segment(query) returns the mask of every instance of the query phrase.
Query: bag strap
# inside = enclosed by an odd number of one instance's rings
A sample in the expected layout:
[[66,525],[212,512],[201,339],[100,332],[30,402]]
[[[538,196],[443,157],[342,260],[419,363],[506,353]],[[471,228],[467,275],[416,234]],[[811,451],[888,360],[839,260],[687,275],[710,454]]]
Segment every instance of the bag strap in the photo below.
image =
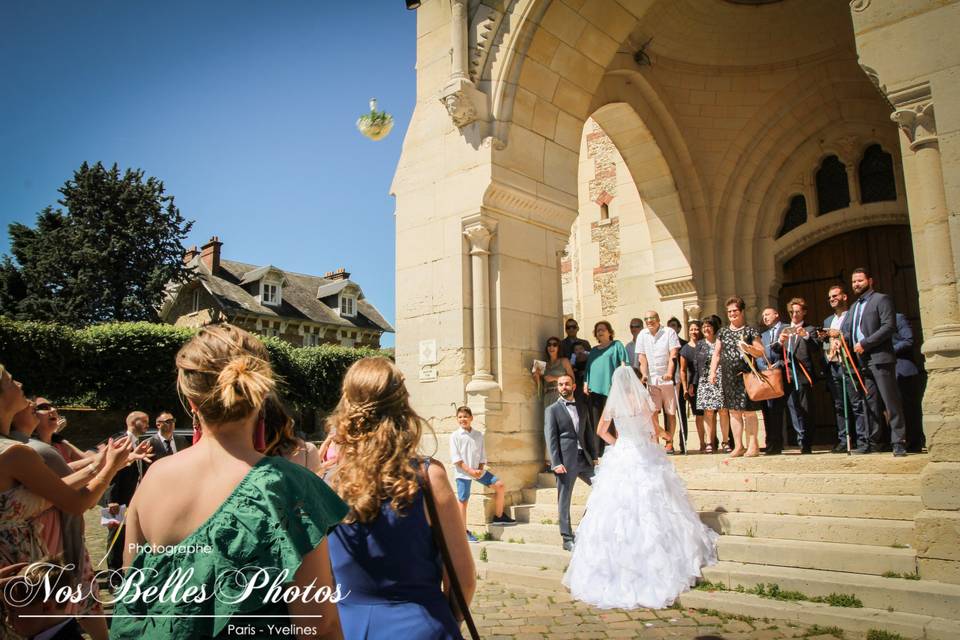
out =
[[427,470],[429,466],[429,458],[425,458],[423,465],[418,465],[418,473],[421,477],[425,500],[432,525],[430,528],[432,532],[435,544],[439,550],[448,575],[451,590],[458,608],[464,619],[473,640],[480,640],[480,636],[471,615],[458,579],[448,547],[445,540],[436,506],[434,500]]

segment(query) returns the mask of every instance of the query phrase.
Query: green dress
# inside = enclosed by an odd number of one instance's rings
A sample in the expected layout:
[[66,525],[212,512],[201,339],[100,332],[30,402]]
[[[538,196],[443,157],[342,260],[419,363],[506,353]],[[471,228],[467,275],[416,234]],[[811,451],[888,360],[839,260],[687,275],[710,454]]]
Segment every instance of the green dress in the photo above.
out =
[[[244,638],[292,638],[296,635],[276,630],[290,625],[286,603],[269,596],[272,584],[290,584],[305,555],[314,549],[349,510],[347,506],[315,473],[280,457],[264,457],[252,468],[214,514],[178,545],[154,551],[141,551],[133,560],[117,597],[110,633],[110,638],[148,640],[185,640],[237,636],[241,627]],[[150,597],[146,591],[149,587],[161,588],[168,585],[165,598]],[[245,595],[243,583],[257,586]],[[186,593],[189,587],[203,588],[202,592]],[[179,591],[172,590],[175,584],[181,584]]]

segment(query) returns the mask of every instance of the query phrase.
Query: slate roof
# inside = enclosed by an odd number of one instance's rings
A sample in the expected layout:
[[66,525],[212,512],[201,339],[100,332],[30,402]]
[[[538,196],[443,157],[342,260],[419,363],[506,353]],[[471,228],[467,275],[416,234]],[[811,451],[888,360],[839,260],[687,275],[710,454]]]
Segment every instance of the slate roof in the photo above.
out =
[[[190,264],[196,267],[195,276],[216,299],[226,313],[242,313],[256,315],[266,318],[307,321],[331,325],[394,333],[394,329],[376,308],[366,299],[357,283],[347,279],[334,280],[316,276],[285,271],[271,265],[261,266],[221,259],[219,271],[213,276],[197,257]],[[280,271],[284,277],[280,307],[262,304],[244,287],[257,280],[271,270]],[[337,305],[337,298],[330,298],[350,285],[357,287],[357,313],[355,317],[342,317],[329,304]],[[324,300],[318,299],[318,295],[322,290]]]

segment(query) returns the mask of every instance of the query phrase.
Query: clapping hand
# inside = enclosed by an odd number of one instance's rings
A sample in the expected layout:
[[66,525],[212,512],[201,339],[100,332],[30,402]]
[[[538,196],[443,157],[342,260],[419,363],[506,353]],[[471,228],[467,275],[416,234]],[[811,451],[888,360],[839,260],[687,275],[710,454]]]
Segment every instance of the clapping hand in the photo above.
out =
[[143,440],[133,451],[130,455],[128,461],[128,465],[138,460],[142,460],[148,463],[152,462],[153,458],[153,448],[149,440]]
[[116,471],[126,465],[130,454],[129,443],[129,436],[125,436],[117,440],[110,438],[107,443],[104,449],[106,466]]

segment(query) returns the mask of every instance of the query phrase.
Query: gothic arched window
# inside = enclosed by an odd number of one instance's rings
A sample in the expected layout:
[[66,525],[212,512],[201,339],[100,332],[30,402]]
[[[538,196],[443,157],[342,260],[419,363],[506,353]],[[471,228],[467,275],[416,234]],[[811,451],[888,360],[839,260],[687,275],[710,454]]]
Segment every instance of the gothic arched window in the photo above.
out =
[[825,158],[816,174],[815,181],[816,185],[819,215],[848,207],[850,203],[850,194],[847,174],[845,166],[836,155]]
[[866,203],[894,200],[897,198],[892,156],[883,150],[879,144],[873,144],[865,150],[859,166],[859,179],[861,194],[861,202]]
[[807,221],[807,209],[805,197],[802,195],[795,195],[790,199],[789,204],[784,214],[782,224],[776,236],[778,239],[787,233],[803,224]]

